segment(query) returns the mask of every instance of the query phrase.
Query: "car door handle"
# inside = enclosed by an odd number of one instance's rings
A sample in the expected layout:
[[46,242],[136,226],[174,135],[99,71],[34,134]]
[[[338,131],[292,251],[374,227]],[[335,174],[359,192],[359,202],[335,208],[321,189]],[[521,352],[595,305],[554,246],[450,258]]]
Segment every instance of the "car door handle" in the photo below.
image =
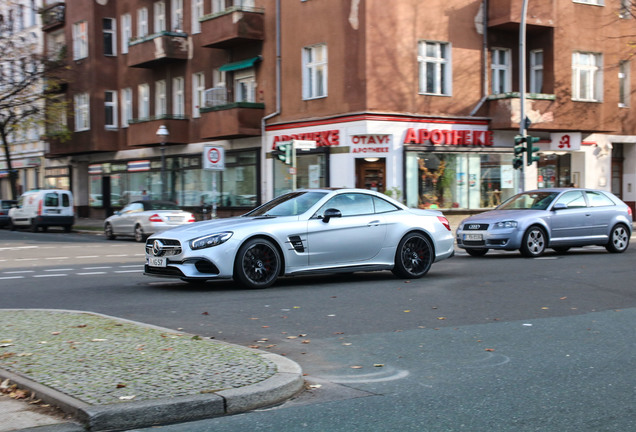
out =
[[375,220],[370,222],[366,225],[370,227],[371,226],[376,226],[380,225],[381,221],[379,220]]

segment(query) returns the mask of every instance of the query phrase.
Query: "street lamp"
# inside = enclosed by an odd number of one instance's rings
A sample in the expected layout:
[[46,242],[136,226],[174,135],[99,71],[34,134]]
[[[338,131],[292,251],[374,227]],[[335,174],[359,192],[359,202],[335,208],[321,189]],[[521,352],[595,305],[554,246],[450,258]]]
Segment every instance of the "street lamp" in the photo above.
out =
[[161,125],[155,134],[159,137],[161,146],[160,148],[161,152],[161,197],[164,201],[166,199],[165,186],[166,183],[165,178],[165,173],[166,169],[165,164],[165,146],[167,139],[169,135],[169,131],[165,125]]

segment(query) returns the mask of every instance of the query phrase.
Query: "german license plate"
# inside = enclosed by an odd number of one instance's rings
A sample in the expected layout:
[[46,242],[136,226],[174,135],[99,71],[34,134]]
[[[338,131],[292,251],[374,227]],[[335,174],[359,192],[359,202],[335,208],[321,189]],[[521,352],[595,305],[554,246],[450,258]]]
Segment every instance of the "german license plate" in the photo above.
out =
[[482,234],[464,234],[464,240],[467,241],[479,241],[483,240]]
[[165,257],[149,257],[148,256],[147,261],[148,266],[153,267],[166,267],[167,265],[167,258]]

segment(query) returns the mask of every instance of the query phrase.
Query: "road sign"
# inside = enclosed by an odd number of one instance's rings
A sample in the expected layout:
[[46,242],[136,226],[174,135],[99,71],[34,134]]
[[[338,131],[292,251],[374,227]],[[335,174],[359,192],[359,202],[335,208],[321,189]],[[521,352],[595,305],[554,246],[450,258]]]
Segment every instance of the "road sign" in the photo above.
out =
[[292,140],[293,145],[295,149],[300,150],[311,150],[316,148],[316,141],[312,140]]
[[209,145],[205,145],[202,158],[203,160],[203,169],[210,170],[220,171],[224,170],[225,166],[224,149],[222,146]]

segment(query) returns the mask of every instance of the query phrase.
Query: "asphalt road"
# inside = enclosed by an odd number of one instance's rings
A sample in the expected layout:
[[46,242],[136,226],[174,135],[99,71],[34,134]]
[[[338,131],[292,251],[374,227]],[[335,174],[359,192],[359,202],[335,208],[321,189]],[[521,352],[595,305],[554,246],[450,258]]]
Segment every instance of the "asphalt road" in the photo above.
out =
[[634,324],[636,317],[636,289],[633,282],[636,245],[619,255],[609,254],[602,248],[577,249],[565,255],[548,254],[540,259],[522,259],[518,253],[491,253],[480,259],[459,253],[455,258],[435,264],[425,279],[406,281],[395,279],[390,272],[283,279],[268,290],[239,290],[230,282],[210,283],[197,287],[178,282],[141,276],[143,245],[125,240],[108,242],[98,235],[14,232],[0,230],[0,308],[55,308],[92,311],[190,332],[282,354],[301,364],[312,387],[297,399],[275,408],[234,416],[160,428],[166,431],[273,431],[618,431],[635,430],[634,395]]

